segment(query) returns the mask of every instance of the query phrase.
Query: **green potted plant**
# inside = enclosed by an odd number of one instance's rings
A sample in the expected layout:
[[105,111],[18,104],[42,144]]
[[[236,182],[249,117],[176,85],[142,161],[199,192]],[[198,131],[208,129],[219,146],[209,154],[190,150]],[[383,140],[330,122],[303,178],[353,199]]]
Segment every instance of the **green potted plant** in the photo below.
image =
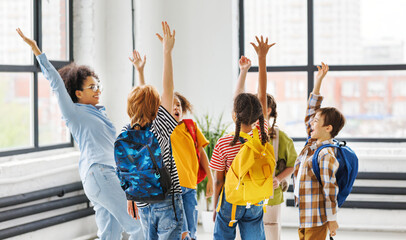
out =
[[[201,118],[195,118],[198,126],[209,143],[205,148],[209,161],[212,157],[213,151],[218,139],[225,134],[227,130],[231,123],[223,123],[223,114],[221,114],[217,120],[214,120],[213,117],[208,114],[204,114]],[[201,212],[202,218],[203,227],[206,232],[211,232],[214,227],[212,219],[211,202],[211,197],[206,199],[206,211]],[[205,196],[207,183],[208,179],[206,177],[202,182],[197,185],[197,198],[199,199]]]

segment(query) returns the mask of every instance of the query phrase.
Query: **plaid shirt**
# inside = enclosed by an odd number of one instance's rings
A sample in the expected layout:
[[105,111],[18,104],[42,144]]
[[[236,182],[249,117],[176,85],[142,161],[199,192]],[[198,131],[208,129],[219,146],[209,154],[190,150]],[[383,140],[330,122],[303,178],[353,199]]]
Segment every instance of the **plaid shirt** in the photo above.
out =
[[[328,221],[336,221],[337,213],[337,201],[338,187],[335,175],[337,171],[339,164],[335,157],[334,149],[330,148],[325,148],[321,150],[318,157],[318,161],[320,166],[320,175],[322,184],[319,183],[312,169],[312,160],[315,150],[322,145],[332,143],[332,139],[317,144],[317,139],[310,139],[299,155],[296,161],[294,169],[294,186],[298,188],[298,196],[295,195],[296,205],[299,205],[300,228],[308,228],[320,226],[324,224]],[[306,128],[309,138],[311,129],[310,124],[313,119],[316,110],[320,108],[323,97],[318,95],[311,94],[308,102],[308,106],[305,120]],[[303,164],[301,175],[298,176],[300,165]]]

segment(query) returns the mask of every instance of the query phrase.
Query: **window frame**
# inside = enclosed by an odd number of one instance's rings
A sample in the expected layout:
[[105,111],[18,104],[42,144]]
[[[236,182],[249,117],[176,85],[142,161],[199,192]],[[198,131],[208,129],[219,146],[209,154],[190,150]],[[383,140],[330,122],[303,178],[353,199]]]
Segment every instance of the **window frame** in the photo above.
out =
[[[38,74],[42,72],[34,54],[32,54],[33,58],[33,65],[0,65],[0,72],[24,72],[33,74],[33,88],[31,93],[33,101],[32,107],[33,113],[33,133],[33,147],[16,149],[14,150],[0,151],[0,157],[42,151],[63,148],[75,146],[72,135],[69,142],[65,143],[43,146],[39,146],[39,138],[38,93]],[[69,50],[68,55],[68,61],[50,61],[56,69],[58,69],[73,62],[73,0],[67,0],[68,18],[68,37],[69,41],[68,46]],[[36,40],[38,47],[42,50],[42,0],[33,0],[33,39]]]
[[[309,96],[313,87],[314,73],[317,72],[317,68],[314,62],[314,16],[313,12],[314,8],[314,0],[307,0],[307,65],[289,66],[267,66],[266,68],[267,72],[307,72],[307,92]],[[329,65],[329,71],[383,71],[406,70],[406,64],[372,65]],[[245,35],[244,14],[244,0],[239,0],[239,56],[245,55],[245,45],[244,39]],[[406,138],[346,138],[345,141],[360,142],[406,142]],[[258,72],[258,66],[252,66],[249,70],[249,72]],[[295,138],[294,136],[293,141],[306,141],[306,138]]]

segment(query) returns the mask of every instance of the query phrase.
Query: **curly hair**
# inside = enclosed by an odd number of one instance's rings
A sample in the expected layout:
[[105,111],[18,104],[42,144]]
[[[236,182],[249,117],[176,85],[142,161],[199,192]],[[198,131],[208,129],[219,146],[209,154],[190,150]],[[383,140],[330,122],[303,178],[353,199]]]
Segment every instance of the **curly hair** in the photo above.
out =
[[273,96],[269,94],[267,94],[267,103],[268,109],[271,108],[271,112],[268,116],[268,120],[272,117],[273,119],[273,123],[271,128],[270,129],[269,134],[269,138],[272,139],[277,136],[276,135],[275,127],[277,116],[277,105],[275,100]]
[[182,114],[188,113],[186,112],[192,113],[192,110],[193,108],[190,102],[182,95],[178,92],[175,92],[174,95],[177,99],[179,99],[182,109]]
[[95,73],[90,67],[83,65],[77,65],[74,63],[72,63],[66,66],[65,66],[58,70],[59,73],[64,82],[66,88],[69,95],[74,103],[78,103],[78,99],[76,95],[76,90],[83,90],[83,84],[87,77],[90,77],[88,76],[95,78],[99,83],[99,79],[98,77]]
[[230,143],[231,146],[235,145],[239,138],[241,128],[241,124],[250,125],[254,123],[259,120],[261,135],[262,144],[264,144],[268,141],[268,137],[264,129],[264,118],[261,104],[258,98],[254,94],[248,93],[241,93],[235,98],[234,103],[233,111],[235,112],[236,116],[236,121],[235,126],[236,124],[235,134],[233,139]]

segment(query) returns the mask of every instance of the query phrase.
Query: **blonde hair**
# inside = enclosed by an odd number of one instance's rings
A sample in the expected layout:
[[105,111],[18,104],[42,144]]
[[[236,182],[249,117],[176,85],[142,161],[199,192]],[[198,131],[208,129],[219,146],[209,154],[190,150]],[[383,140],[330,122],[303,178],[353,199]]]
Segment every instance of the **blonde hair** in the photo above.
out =
[[152,122],[156,118],[159,107],[161,103],[160,96],[157,90],[153,86],[149,85],[144,85],[136,87],[129,93],[127,103],[127,112],[131,120],[131,126],[138,124],[143,127],[147,124]]

